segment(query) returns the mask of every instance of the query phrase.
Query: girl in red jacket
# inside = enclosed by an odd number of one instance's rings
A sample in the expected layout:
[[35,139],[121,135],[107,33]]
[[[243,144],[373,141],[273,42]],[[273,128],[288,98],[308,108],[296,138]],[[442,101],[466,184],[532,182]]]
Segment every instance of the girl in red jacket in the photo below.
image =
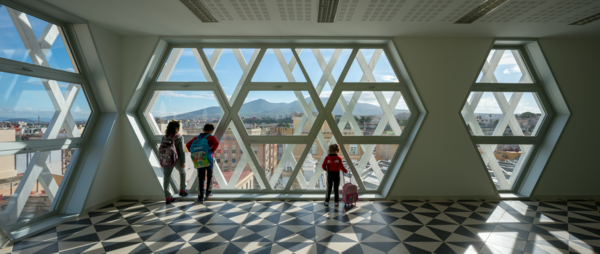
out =
[[338,154],[340,150],[338,144],[333,144],[329,146],[328,156],[325,159],[322,165],[323,170],[327,170],[327,193],[325,201],[325,206],[328,206],[332,189],[333,189],[335,197],[334,196],[336,208],[339,204],[339,193],[340,175],[339,170],[343,171],[344,173],[348,173],[343,164],[342,158]]

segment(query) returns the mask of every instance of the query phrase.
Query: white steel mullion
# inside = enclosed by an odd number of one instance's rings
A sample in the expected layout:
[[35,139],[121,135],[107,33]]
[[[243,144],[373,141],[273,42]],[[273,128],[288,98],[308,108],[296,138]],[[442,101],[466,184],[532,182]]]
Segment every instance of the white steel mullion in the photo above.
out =
[[494,155],[494,147],[492,147],[496,145],[483,144],[479,144],[479,145],[482,150],[483,155],[481,156],[484,156],[488,158],[487,162],[494,173],[495,176],[499,184],[502,189],[506,189],[510,188],[510,185],[504,175],[503,169],[502,169]]
[[[238,63],[238,64],[241,68],[243,71],[247,66],[247,64],[245,59],[239,48],[233,48],[231,49]],[[213,66],[213,68],[215,67],[217,66]]]
[[183,48],[173,48],[170,56],[164,66],[161,73],[158,78],[157,81],[168,81],[173,72],[175,67],[179,60],[183,52]]
[[482,69],[483,73],[482,79],[481,79],[480,83],[497,83],[496,78],[494,74],[496,68],[497,68],[502,57],[504,52],[504,50],[496,50],[492,56],[489,63],[486,61],[484,64],[484,68]]
[[[238,84],[235,89],[229,100],[231,106],[238,96],[242,87],[248,76],[252,67],[256,64],[256,60],[259,54],[260,50],[261,49],[255,49],[255,50],[247,65],[245,65],[242,69],[243,71],[242,76],[239,81]],[[238,59],[239,63],[240,59]],[[237,54],[236,57],[237,59]]]
[[220,59],[220,58],[222,54],[223,49],[219,48],[215,48],[212,53],[210,58],[209,61],[210,66],[214,68],[217,64]]
[[532,83],[533,80],[532,79],[530,74],[529,73],[528,69],[521,56],[519,50],[511,50],[511,51],[516,62],[521,71],[522,75],[520,79],[519,83]]
[[[208,68],[204,63],[201,58],[199,50],[196,48],[191,48],[191,50],[204,76],[208,82],[218,81],[217,80],[217,79],[210,74]],[[214,68],[216,66],[212,66],[214,70]]]

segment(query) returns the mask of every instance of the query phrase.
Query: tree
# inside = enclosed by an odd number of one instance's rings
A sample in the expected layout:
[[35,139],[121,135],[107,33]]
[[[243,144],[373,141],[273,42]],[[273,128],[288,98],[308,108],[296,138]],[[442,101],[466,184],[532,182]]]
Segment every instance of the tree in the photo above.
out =
[[519,118],[537,118],[538,115],[534,113],[530,112],[525,112],[521,114],[520,113]]

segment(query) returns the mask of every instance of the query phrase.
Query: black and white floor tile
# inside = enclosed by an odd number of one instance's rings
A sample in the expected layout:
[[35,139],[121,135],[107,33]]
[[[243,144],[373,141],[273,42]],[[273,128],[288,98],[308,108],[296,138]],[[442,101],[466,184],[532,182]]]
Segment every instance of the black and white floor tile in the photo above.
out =
[[590,201],[562,201],[552,202],[530,201],[505,201],[497,202],[469,200],[465,201],[430,202],[422,201],[384,202],[359,202],[356,207],[349,209],[323,206],[322,202],[299,201],[279,202],[208,202],[203,205],[185,201],[166,205],[162,202],[123,201],[112,204],[73,221],[58,226],[41,234],[1,249],[0,253],[234,253],[473,253],[600,253],[600,202]]

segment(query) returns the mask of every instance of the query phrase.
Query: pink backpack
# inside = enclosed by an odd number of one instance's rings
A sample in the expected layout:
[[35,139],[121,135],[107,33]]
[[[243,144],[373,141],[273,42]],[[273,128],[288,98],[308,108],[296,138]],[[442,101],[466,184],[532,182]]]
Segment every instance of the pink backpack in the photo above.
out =
[[179,134],[177,134],[172,137],[166,136],[165,136],[162,141],[159,148],[159,160],[161,167],[173,167],[177,164],[178,160],[178,156],[177,151],[175,145],[175,139],[179,138]]
[[357,186],[350,183],[346,183],[344,175],[342,173],[342,177],[344,180],[344,184],[342,188],[343,203],[344,201],[345,205],[355,205],[358,200],[358,195]]

